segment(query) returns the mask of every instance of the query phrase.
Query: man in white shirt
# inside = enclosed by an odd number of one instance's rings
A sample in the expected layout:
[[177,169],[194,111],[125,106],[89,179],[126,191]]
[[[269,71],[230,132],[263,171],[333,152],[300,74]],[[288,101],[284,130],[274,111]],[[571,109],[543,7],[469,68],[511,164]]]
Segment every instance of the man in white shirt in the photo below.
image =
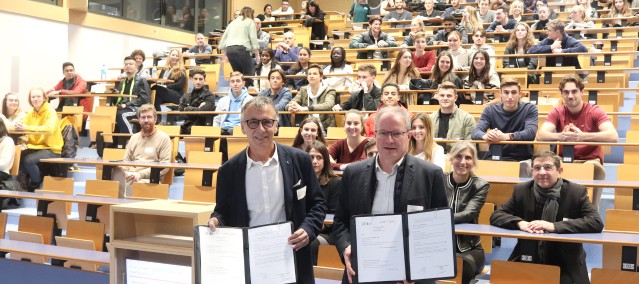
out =
[[218,226],[249,227],[288,221],[293,222],[294,232],[287,241],[295,251],[296,257],[297,283],[314,283],[312,259],[309,243],[313,241],[319,233],[325,217],[326,206],[321,189],[314,172],[309,155],[301,150],[275,143],[273,134],[277,133],[279,116],[271,99],[260,95],[244,105],[241,112],[241,127],[248,140],[248,147],[233,157],[220,168],[218,173],[216,207],[207,224],[214,231]]
[[[278,19],[289,20],[293,19],[294,9],[289,5],[289,1],[287,0],[282,0],[280,8],[272,12],[272,15],[276,16]],[[289,16],[284,16],[286,15],[291,15]]]
[[378,153],[376,157],[350,164],[344,172],[342,181],[340,198],[334,219],[333,234],[338,251],[343,257],[345,264],[345,277],[351,282],[353,277],[356,273],[351,264],[351,236],[350,225],[351,217],[355,215],[372,214],[384,214],[401,213],[411,211],[422,211],[428,209],[448,206],[443,181],[443,173],[441,168],[407,153],[410,134],[410,116],[407,110],[399,106],[382,107],[377,113],[375,119],[375,125]]

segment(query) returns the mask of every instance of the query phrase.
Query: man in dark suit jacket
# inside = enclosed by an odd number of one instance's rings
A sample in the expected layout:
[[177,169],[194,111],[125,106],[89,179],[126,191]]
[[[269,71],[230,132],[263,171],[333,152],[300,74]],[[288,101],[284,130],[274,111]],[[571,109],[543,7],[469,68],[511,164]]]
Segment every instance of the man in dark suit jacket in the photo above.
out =
[[314,283],[313,268],[309,243],[313,241],[319,233],[325,217],[326,205],[308,154],[300,150],[277,144],[273,140],[277,127],[278,114],[271,100],[266,97],[256,97],[242,107],[241,116],[242,132],[247,135],[249,147],[233,157],[220,168],[218,174],[216,207],[208,222],[209,227],[214,231],[217,226],[250,227],[279,222],[289,221],[293,223],[295,231],[288,239],[289,243],[296,252],[297,283]]
[[[532,165],[533,180],[519,184],[515,188],[512,198],[492,214],[490,221],[491,225],[508,229],[519,230],[531,233],[597,233],[602,231],[603,224],[599,214],[589,200],[585,186],[573,183],[560,177],[562,170],[560,157],[553,152],[545,151],[534,155]],[[561,272],[561,283],[589,283],[588,273],[583,245],[579,243],[547,242],[520,239],[514,249],[509,260],[560,266]]]
[[353,269],[351,263],[351,243],[350,222],[351,216],[365,214],[380,214],[409,212],[448,206],[444,189],[443,176],[442,170],[433,164],[407,154],[410,128],[410,117],[406,109],[398,106],[382,107],[376,115],[375,120],[378,153],[376,157],[352,164],[347,167],[342,178],[341,194],[335,216],[333,233],[339,253],[343,255],[346,269],[343,283],[351,282],[356,273]]

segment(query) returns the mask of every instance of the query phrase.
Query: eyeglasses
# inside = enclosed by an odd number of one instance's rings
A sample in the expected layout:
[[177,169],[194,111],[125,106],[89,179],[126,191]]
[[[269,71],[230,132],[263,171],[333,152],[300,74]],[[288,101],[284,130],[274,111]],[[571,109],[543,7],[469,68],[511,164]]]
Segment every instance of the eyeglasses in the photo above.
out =
[[551,164],[545,164],[543,165],[536,165],[532,167],[532,171],[537,172],[541,171],[542,167],[544,170],[545,171],[551,171],[555,169],[555,166]]
[[259,127],[260,123],[265,128],[272,128],[277,120],[273,119],[264,119],[260,120],[256,119],[251,119],[249,120],[245,120],[245,122],[250,129],[255,129]]
[[393,139],[398,139],[408,132],[404,131],[400,131],[392,132],[380,130],[375,132],[378,137],[382,137],[386,138],[390,136],[392,136]]
[[155,117],[151,115],[152,116],[141,116],[140,115],[139,120],[151,120],[155,118]]

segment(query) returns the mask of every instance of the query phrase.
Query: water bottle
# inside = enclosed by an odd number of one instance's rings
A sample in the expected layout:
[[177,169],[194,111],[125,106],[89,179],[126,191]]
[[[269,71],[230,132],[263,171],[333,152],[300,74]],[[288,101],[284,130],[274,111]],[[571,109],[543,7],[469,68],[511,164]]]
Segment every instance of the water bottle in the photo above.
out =
[[156,66],[153,66],[151,74],[152,78],[158,78],[156,77],[157,73],[157,69]]
[[103,64],[101,68],[101,80],[106,80],[107,78],[107,69],[106,64]]

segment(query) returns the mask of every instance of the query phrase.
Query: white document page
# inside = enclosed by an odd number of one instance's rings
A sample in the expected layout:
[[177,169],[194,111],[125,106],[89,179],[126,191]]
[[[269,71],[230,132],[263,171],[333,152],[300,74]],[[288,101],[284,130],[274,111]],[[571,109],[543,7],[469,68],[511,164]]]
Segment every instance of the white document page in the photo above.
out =
[[408,216],[409,240],[409,249],[410,269],[411,279],[429,279],[447,277],[452,277],[455,273],[455,257],[452,234],[453,227],[449,209],[448,210],[432,211],[410,214]]
[[186,266],[167,264],[147,261],[143,261],[131,259],[126,259],[126,283],[131,284],[153,284],[157,283],[176,284],[190,284],[192,275],[190,266]]
[[208,227],[200,226],[199,231],[200,260],[201,280],[201,284],[216,283],[245,283],[245,270],[244,249],[242,229],[238,228],[217,228],[213,233]]
[[290,223],[277,224],[248,229],[249,249],[249,256],[251,283],[256,284],[263,283],[267,284],[276,283],[292,283],[296,282],[296,278],[294,256],[294,252],[292,248],[288,243],[288,238],[291,234],[291,227]]
[[365,282],[394,281],[406,279],[405,271],[404,248],[404,244],[402,230],[402,215],[383,215],[385,216],[356,217],[357,267],[358,282],[362,283]]

